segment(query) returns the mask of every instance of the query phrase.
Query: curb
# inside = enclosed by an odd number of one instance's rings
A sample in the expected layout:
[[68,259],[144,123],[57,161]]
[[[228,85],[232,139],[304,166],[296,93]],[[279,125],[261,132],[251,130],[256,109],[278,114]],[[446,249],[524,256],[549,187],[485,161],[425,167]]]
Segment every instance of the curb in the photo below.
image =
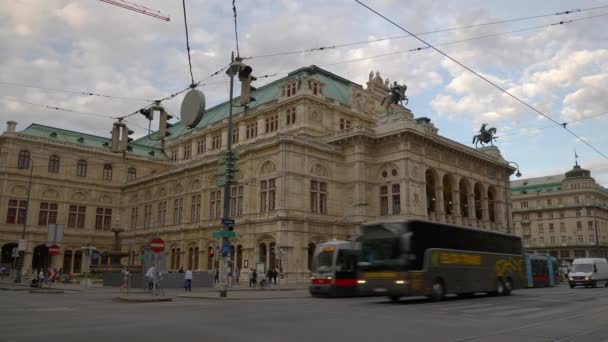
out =
[[227,301],[260,300],[271,300],[290,299],[294,299],[311,298],[311,296],[302,296],[280,297],[276,297],[246,298],[224,297],[208,297],[194,296],[182,295],[178,295],[177,298],[191,299],[208,300],[217,301],[215,300],[223,301]]
[[30,289],[29,292],[29,293],[38,294],[63,294],[64,292],[63,290],[51,289],[37,289],[39,290],[34,289]]
[[173,298],[169,297],[152,297],[146,298],[138,297],[118,296],[120,297],[116,297],[116,300],[125,302],[136,303],[152,303],[165,302],[169,302],[173,301]]

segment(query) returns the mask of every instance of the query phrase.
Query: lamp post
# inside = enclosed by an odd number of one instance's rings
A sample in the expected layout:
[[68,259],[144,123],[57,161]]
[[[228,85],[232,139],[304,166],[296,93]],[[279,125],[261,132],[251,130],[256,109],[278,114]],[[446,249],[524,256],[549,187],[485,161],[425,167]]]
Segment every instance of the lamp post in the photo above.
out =
[[[505,176],[505,185],[504,200],[506,208],[507,233],[512,233],[511,230],[511,216],[512,214],[510,208],[508,204],[508,196],[507,192],[510,191],[508,186],[509,178]],[[519,165],[515,162],[507,161],[507,165],[514,164],[516,168],[516,174],[515,174],[518,178],[522,176],[522,174],[520,171]]]
[[[27,202],[23,219],[23,224],[21,238],[22,241],[25,241],[26,230],[28,214],[30,205],[30,200],[33,175],[34,163],[33,158],[29,157],[30,169],[29,182],[27,196]],[[24,250],[21,250],[21,246],[18,246],[19,250],[19,260],[16,275],[14,282],[17,283],[21,283],[22,273],[24,262],[25,252],[26,246],[23,246]]]

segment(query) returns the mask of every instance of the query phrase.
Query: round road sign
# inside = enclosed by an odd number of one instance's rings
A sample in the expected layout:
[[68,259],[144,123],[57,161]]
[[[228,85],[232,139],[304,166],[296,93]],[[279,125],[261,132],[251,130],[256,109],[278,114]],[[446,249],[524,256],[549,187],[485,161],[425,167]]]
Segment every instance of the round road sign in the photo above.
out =
[[51,245],[48,249],[49,255],[54,256],[54,255],[58,255],[60,253],[61,249],[59,245],[53,244],[55,245]]
[[151,240],[150,245],[151,250],[156,253],[162,252],[164,249],[164,242],[162,239],[158,238],[155,238]]
[[192,128],[196,126],[201,120],[205,112],[205,96],[201,91],[196,89],[191,89],[185,96],[182,103],[181,108],[181,120],[185,123],[187,127]]

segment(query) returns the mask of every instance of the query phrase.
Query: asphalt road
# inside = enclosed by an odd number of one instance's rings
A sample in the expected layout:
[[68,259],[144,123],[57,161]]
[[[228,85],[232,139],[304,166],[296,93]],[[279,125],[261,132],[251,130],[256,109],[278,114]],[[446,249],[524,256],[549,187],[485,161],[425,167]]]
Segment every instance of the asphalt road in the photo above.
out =
[[[117,292],[103,289],[61,294],[32,294],[25,292],[0,291],[0,342],[25,341],[169,341],[265,341],[362,341],[369,342],[392,341],[518,341],[608,341],[608,288],[569,288],[564,285],[552,288],[519,290],[509,297],[490,297],[482,295],[467,299],[453,298],[437,303],[417,298],[407,299],[395,304],[381,298],[323,299],[303,298],[268,300],[242,300],[226,301],[177,298],[174,302],[141,304],[125,303],[114,300]],[[294,295],[303,295],[303,291],[293,291]]]

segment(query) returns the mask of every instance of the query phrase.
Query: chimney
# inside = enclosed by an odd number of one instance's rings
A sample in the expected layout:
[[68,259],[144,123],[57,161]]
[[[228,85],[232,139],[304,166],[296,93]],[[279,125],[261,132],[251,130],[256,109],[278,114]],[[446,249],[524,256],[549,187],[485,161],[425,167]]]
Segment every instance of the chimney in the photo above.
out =
[[13,121],[7,121],[7,128],[6,133],[9,134],[15,134],[16,132],[16,130],[17,122]]

